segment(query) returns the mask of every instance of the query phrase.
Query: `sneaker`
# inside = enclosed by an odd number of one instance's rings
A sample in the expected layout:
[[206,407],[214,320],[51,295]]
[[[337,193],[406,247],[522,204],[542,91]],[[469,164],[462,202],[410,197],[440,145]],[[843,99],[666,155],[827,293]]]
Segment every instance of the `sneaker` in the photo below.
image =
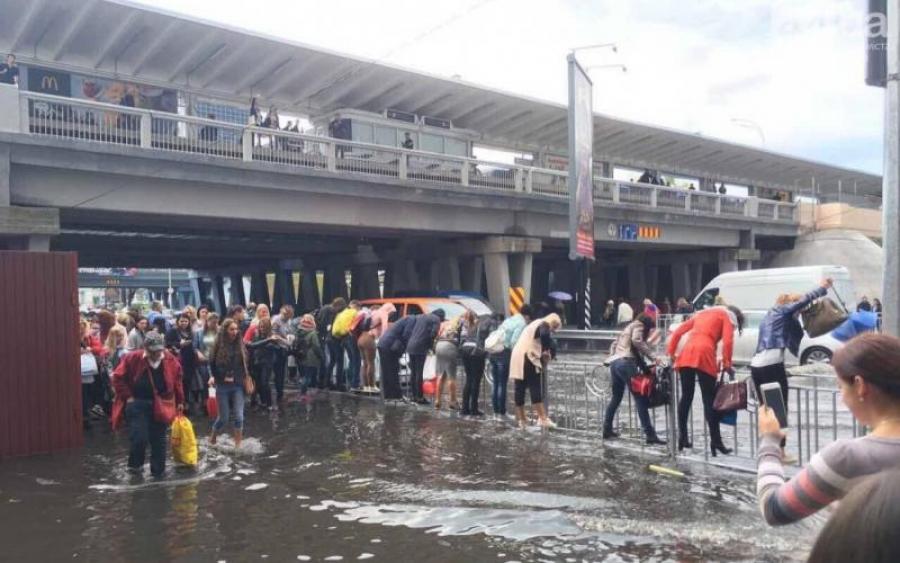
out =
[[557,428],[557,424],[550,419],[549,418],[545,418],[541,423],[541,427],[548,429]]
[[782,463],[785,465],[794,465],[798,463],[798,459],[795,455],[785,453],[782,457]]

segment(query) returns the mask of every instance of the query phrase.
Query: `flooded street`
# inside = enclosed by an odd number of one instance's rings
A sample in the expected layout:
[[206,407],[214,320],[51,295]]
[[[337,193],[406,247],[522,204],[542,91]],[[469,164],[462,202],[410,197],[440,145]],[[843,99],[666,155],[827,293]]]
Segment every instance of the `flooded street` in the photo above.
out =
[[[768,528],[757,513],[754,477],[685,465],[690,474],[684,479],[656,475],[646,467],[660,459],[600,446],[598,441],[561,432],[518,431],[510,421],[469,420],[423,408],[382,404],[377,400],[323,393],[307,404],[291,399],[280,413],[248,415],[245,445],[239,454],[224,445],[211,450],[203,437],[198,473],[168,468],[165,481],[132,478],[125,473],[127,438],[98,427],[89,432],[84,450],[59,455],[4,461],[0,466],[0,538],[7,561],[433,561],[749,561],[803,560],[816,532],[816,522],[779,529]],[[195,418],[197,436],[206,434],[209,422]]]

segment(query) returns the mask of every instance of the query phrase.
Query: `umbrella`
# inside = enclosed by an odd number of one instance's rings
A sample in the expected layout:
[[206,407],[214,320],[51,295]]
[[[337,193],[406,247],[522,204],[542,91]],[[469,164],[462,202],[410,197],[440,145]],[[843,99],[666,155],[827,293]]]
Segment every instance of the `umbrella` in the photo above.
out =
[[573,300],[573,296],[568,293],[560,291],[553,291],[548,294],[549,297],[562,302],[571,301]]
[[875,330],[877,326],[877,314],[862,311],[851,313],[846,321],[835,329],[831,334],[837,341],[846,342],[858,334]]

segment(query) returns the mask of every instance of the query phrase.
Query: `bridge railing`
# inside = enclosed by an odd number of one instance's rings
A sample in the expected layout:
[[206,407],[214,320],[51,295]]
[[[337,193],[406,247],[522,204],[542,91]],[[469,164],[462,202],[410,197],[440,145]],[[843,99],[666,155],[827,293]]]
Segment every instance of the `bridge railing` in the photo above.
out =
[[[22,131],[37,135],[104,143],[132,145],[152,149],[205,155],[224,159],[261,162],[347,174],[387,177],[444,186],[455,186],[526,193],[563,199],[568,197],[567,172],[351,141],[257,127],[252,127],[196,117],[68,98],[20,90],[20,122]],[[624,205],[698,214],[753,218],[788,223],[797,223],[796,204],[725,195],[594,177],[594,201],[601,205]]]

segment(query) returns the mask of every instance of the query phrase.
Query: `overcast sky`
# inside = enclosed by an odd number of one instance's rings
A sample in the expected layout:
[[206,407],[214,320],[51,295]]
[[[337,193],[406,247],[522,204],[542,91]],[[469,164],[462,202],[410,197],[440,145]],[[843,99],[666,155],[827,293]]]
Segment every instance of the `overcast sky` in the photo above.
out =
[[605,50],[582,52],[578,58],[585,64],[626,64],[629,72],[610,69],[592,71],[595,88],[594,106],[596,112],[756,146],[835,164],[881,174],[882,153],[882,90],[864,85],[865,0],[461,0],[454,2],[427,0],[331,0],[327,2],[299,0],[139,0],[150,5],[309,44],[445,76],[460,75],[464,80],[548,100],[566,102],[566,52],[575,46],[616,42],[620,52]]

